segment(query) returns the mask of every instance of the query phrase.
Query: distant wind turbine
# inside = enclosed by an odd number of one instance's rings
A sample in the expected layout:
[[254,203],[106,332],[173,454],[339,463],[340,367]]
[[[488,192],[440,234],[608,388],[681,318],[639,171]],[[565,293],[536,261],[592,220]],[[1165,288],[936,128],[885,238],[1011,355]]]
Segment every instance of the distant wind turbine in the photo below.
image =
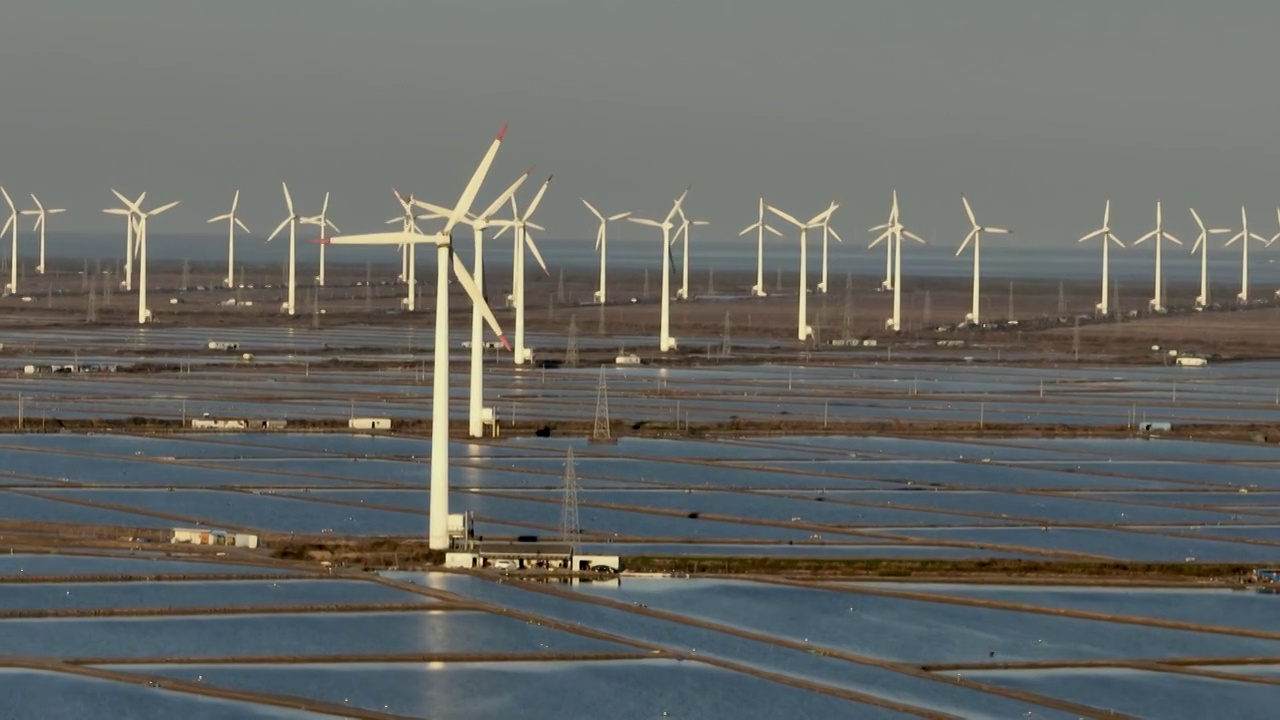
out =
[[1181,241],[1163,229],[1161,203],[1157,200],[1156,213],[1156,223],[1155,228],[1139,238],[1134,242],[1135,246],[1149,239],[1155,239],[1155,274],[1153,296],[1149,303],[1152,312],[1159,313],[1168,312],[1163,304],[1164,292],[1164,282],[1162,272],[1162,239],[1166,239],[1178,245],[1182,245]]
[[[406,283],[407,289],[406,296],[401,302],[402,306],[409,312],[415,311],[416,305],[416,243],[407,243],[399,246],[401,254],[402,267],[399,280]],[[402,223],[402,232],[414,234],[421,234],[421,230],[417,224],[417,219],[433,219],[435,215],[415,215],[414,211],[415,199],[413,194],[403,195],[393,188],[393,192],[403,211],[401,216],[387,220],[386,224]]]
[[668,352],[677,348],[677,340],[670,335],[670,296],[671,246],[673,239],[670,233],[674,226],[672,221],[678,214],[682,204],[690,189],[686,188],[684,192],[676,199],[671,209],[662,221],[632,216],[626,219],[631,222],[643,225],[660,228],[662,232],[662,253],[661,257],[662,267],[661,309],[659,339],[659,348],[661,352]]
[[838,242],[843,243],[842,239],[831,226],[829,215],[822,223],[823,234],[822,241],[821,278],[816,288],[819,293],[824,294],[828,293],[828,250],[829,238],[832,237]]
[[762,195],[759,200],[759,213],[757,222],[740,231],[739,236],[744,235],[752,230],[757,230],[757,264],[756,283],[751,289],[751,294],[756,297],[763,297],[767,296],[763,283],[763,244],[765,230],[781,237],[782,233],[765,223],[765,211],[766,205]]
[[580,198],[583,203],[598,220],[599,224],[597,232],[595,249],[600,253],[600,266],[599,289],[592,297],[599,304],[606,304],[607,229],[608,222],[618,221],[631,216],[630,212],[619,213],[611,216],[604,216],[584,198]]
[[10,209],[10,215],[0,232],[1,237],[5,231],[11,231],[10,272],[10,280],[5,287],[5,291],[10,294],[17,294],[18,242],[18,213],[8,193],[4,188],[0,186],[0,192],[3,196]]
[[[291,316],[296,315],[296,230],[302,219],[296,212],[286,183],[282,182],[282,188],[288,211],[288,215],[267,238],[267,242],[271,241],[287,227],[289,228],[288,275],[287,299],[284,310]],[[322,232],[322,236],[326,235]]]
[[117,197],[128,206],[130,213],[137,218],[137,231],[135,249],[138,259],[138,324],[145,324],[151,320],[152,314],[147,305],[147,253],[148,245],[147,241],[148,221],[150,217],[158,215],[178,205],[180,201],[175,201],[158,207],[148,212],[142,210],[139,203],[131,203],[123,195],[116,193]]
[[1208,275],[1207,271],[1208,253],[1208,235],[1213,234],[1222,234],[1230,232],[1230,229],[1221,228],[1207,229],[1198,213],[1193,209],[1189,209],[1199,229],[1199,234],[1196,239],[1191,250],[1193,255],[1199,249],[1201,253],[1200,294],[1195,301],[1196,307],[1202,308],[1208,306],[1209,302]]
[[1241,230],[1226,242],[1224,246],[1228,246],[1240,240],[1242,245],[1241,290],[1237,297],[1238,301],[1242,304],[1248,304],[1249,277],[1248,273],[1249,265],[1248,241],[1251,239],[1268,244],[1268,240],[1248,230],[1246,209],[1242,206],[1241,211]]
[[896,332],[901,331],[901,264],[902,242],[904,237],[925,245],[924,240],[917,235],[905,229],[900,219],[900,208],[897,194],[895,189],[892,194],[892,204],[888,222],[869,229],[870,232],[882,231],[881,235],[874,239],[868,249],[883,241],[887,241],[892,252],[889,265],[892,269],[892,278],[887,286],[893,290],[893,304],[892,317],[886,320],[886,327]]
[[224,286],[228,288],[236,288],[234,269],[234,260],[235,232],[237,226],[249,235],[249,230],[236,214],[238,206],[239,190],[235,190],[230,210],[227,214],[216,216],[206,221],[212,223],[226,220],[228,224],[228,271],[224,281]]
[[683,236],[682,259],[682,282],[681,287],[677,292],[677,299],[685,300],[689,299],[689,253],[690,247],[689,230],[690,226],[704,226],[709,225],[709,221],[701,220],[690,220],[681,208],[678,212],[681,222],[677,228],[675,237]]
[[834,201],[822,212],[803,222],[791,215],[772,206],[768,206],[768,210],[799,229],[799,280],[798,303],[798,325],[797,336],[799,340],[804,341],[813,337],[813,331],[807,320],[807,253],[808,231],[823,226],[838,206]]
[[981,237],[982,233],[1001,234],[1010,234],[1009,230],[1004,228],[984,226],[977,223],[974,213],[966,197],[962,194],[962,202],[971,225],[971,229],[956,252],[956,256],[960,256],[971,241],[973,245],[973,255],[972,302],[971,311],[966,318],[971,324],[980,325],[980,285],[981,271],[980,267]]
[[525,252],[526,248],[530,251],[546,275],[549,276],[549,271],[537,247],[528,232],[529,228],[544,230],[546,229],[529,221],[539,205],[552,179],[548,177],[522,215],[513,194],[510,198],[513,220],[493,221],[490,224],[504,228],[494,236],[499,237],[508,229],[514,230],[513,245],[513,286],[512,295],[515,308],[514,337],[514,364],[519,365],[532,361],[533,354],[531,349],[526,347],[524,341],[525,309]]
[[[320,215],[300,219],[301,224],[315,225],[319,227],[321,236],[328,235],[328,230],[332,229],[336,234],[341,232],[333,222],[327,216],[330,194],[326,191]],[[321,287],[325,286],[326,245],[321,243],[319,253],[319,270],[316,279],[317,285]]]
[[36,269],[38,274],[45,275],[46,237],[47,215],[58,214],[65,212],[65,208],[45,208],[34,194],[30,194],[37,208],[33,210],[22,210],[21,215],[37,216],[32,230],[39,230],[39,263]]
[[1109,248],[1112,242],[1122,248],[1126,246],[1112,233],[1110,226],[1110,200],[1107,199],[1104,208],[1104,217],[1102,227],[1080,238],[1078,242],[1082,243],[1100,237],[1102,241],[1102,271],[1101,298],[1095,309],[1103,316],[1109,315]]

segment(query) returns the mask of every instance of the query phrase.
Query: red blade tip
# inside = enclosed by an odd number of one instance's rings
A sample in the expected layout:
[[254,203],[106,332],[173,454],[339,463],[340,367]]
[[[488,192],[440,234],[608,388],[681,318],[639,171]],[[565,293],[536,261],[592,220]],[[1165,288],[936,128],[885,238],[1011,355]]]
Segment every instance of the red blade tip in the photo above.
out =
[[496,140],[500,141],[503,140],[508,128],[508,126],[505,122],[496,137]]
[[330,238],[325,237],[319,238],[309,241],[314,244],[320,244],[325,245],[330,244]]
[[508,351],[512,351],[512,348],[505,335],[500,335],[499,338],[503,345]]

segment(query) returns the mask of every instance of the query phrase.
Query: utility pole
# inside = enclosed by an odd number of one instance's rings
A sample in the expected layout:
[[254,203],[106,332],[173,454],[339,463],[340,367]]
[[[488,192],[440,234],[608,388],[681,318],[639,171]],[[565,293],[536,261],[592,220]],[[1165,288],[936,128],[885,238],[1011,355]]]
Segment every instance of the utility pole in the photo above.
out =
[[189,288],[190,274],[190,270],[191,264],[189,259],[185,258],[184,257],[183,264],[181,285],[180,289],[185,291]]
[[565,365],[568,367],[577,367],[579,360],[578,329],[576,319],[576,314],[571,314],[568,330],[568,337],[565,356]]
[[564,479],[563,484],[563,501],[561,521],[561,540],[569,546],[571,557],[576,556],[580,537],[580,523],[578,501],[578,482],[576,474],[573,448],[569,447],[566,454]]
[[1066,307],[1064,285],[1063,281],[1060,280],[1058,290],[1058,300],[1057,311],[1060,315],[1066,313]]
[[730,313],[726,312],[724,322],[724,327],[722,337],[721,356],[726,357],[732,355],[731,346],[731,320]]
[[597,402],[592,437],[592,441],[607,441],[611,439],[606,374],[606,366],[601,365],[597,390]]

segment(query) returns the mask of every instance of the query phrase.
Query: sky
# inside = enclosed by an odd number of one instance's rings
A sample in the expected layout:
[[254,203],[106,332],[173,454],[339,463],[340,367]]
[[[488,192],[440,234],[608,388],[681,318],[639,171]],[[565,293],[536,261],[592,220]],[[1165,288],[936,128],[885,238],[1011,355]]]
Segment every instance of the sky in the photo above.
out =
[[[302,214],[316,213],[325,191],[333,193],[330,216],[345,231],[373,231],[399,212],[391,187],[451,205],[500,125],[511,127],[480,199],[485,204],[526,167],[555,178],[535,220],[548,228],[546,240],[592,237],[596,225],[577,198],[584,195],[604,211],[660,216],[687,184],[689,215],[711,221],[702,237],[726,242],[754,220],[758,195],[803,218],[838,200],[834,224],[847,239],[866,241],[866,228],[883,221],[896,187],[905,225],[934,242],[957,245],[968,229],[959,198],[967,193],[983,223],[1014,228],[1006,244],[1068,245],[1100,224],[1104,199],[1114,200],[1113,227],[1127,241],[1153,225],[1155,200],[1164,200],[1167,229],[1189,241],[1196,235],[1187,207],[1194,204],[1212,225],[1236,226],[1244,203],[1258,233],[1277,232],[1280,98],[1274,83],[1280,4],[1266,0],[1075,0],[1068,2],[1017,0],[697,0],[489,0],[484,2],[299,0],[7,0],[0,25],[0,182],[26,207],[31,193],[68,210],[52,227],[63,231],[124,232],[102,209],[114,203],[110,188],[182,205],[151,223],[152,237],[218,231],[204,220],[227,210],[233,190],[241,189],[241,214],[260,241],[285,215],[279,183],[287,180]],[[610,236],[642,242],[650,229],[626,224]]]

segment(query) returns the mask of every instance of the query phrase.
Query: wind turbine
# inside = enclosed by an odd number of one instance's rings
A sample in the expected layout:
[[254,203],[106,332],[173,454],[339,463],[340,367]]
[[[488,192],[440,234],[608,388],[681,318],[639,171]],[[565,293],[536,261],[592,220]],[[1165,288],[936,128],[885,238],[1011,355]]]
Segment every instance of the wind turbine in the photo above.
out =
[[902,242],[904,237],[925,245],[925,240],[905,229],[900,220],[900,211],[896,189],[892,195],[892,204],[888,222],[870,229],[871,232],[884,231],[868,246],[869,250],[882,241],[889,242],[888,248],[891,252],[889,265],[892,269],[892,279],[888,286],[881,286],[893,289],[893,315],[886,322],[886,326],[895,332],[899,332],[901,328],[901,262]]
[[[160,214],[178,205],[180,201],[176,201],[160,206],[148,212],[141,210],[139,204],[130,204],[130,210],[137,218],[137,235],[135,245],[139,263],[138,270],[138,324],[144,324],[151,320],[151,313],[147,305],[147,227],[149,218]],[[117,193],[117,197],[127,204],[129,204],[125,197]]]
[[823,234],[822,245],[821,279],[816,288],[819,293],[826,294],[828,291],[828,245],[830,237],[834,237],[838,242],[843,243],[842,239],[831,226],[830,221],[830,215],[822,223]]
[[799,241],[800,250],[799,256],[798,328],[798,339],[802,341],[810,339],[813,335],[812,327],[807,324],[807,234],[809,229],[821,227],[825,224],[838,205],[832,202],[827,209],[805,222],[801,222],[793,216],[772,206],[768,206],[768,210],[784,220],[798,227],[800,232]]
[[757,273],[756,284],[751,289],[751,294],[756,297],[767,297],[763,282],[763,243],[765,230],[781,237],[782,233],[765,223],[765,202],[762,195],[759,200],[759,212],[757,222],[740,231],[739,236],[744,235],[754,229],[758,231],[757,244]]
[[512,294],[515,312],[514,349],[514,361],[517,366],[532,361],[532,350],[524,345],[525,306],[524,287],[525,265],[525,248],[532,252],[534,257],[545,273],[549,276],[549,271],[541,255],[527,231],[531,227],[540,230],[544,228],[529,221],[539,205],[552,179],[550,175],[537,192],[533,200],[522,215],[519,210],[514,194],[510,198],[513,220],[491,221],[491,225],[503,227],[495,236],[495,240],[509,229],[514,229],[513,248],[513,271]]
[[65,208],[45,208],[34,194],[31,194],[32,199],[38,209],[21,211],[21,215],[36,216],[36,220],[33,229],[40,231],[39,252],[39,263],[36,269],[38,274],[45,275],[45,259],[47,215],[65,213]]
[[1241,291],[1236,297],[1241,304],[1248,304],[1248,290],[1249,286],[1248,275],[1249,254],[1248,249],[1248,240],[1253,239],[1267,244],[1267,239],[1248,231],[1246,210],[1242,205],[1241,212],[1241,231],[1226,241],[1225,246],[1229,246],[1238,241],[1242,241],[1242,262]]
[[973,275],[972,308],[966,319],[974,325],[980,325],[980,240],[983,232],[994,234],[1010,234],[1009,229],[994,227],[982,226],[977,223],[974,213],[966,197],[962,194],[962,202],[972,228],[956,252],[957,257],[962,253],[972,240],[973,246]]
[[[401,303],[407,311],[413,312],[416,307],[416,244],[400,244],[402,267],[399,279],[407,284],[407,296]],[[435,216],[425,215],[415,216],[413,208],[416,201],[413,194],[403,195],[393,188],[393,193],[402,207],[403,212],[401,216],[387,220],[386,224],[402,223],[402,231],[407,233],[421,234],[421,230],[415,221],[419,219],[429,219]]]
[[624,219],[630,216],[630,212],[621,213],[605,217],[584,198],[580,198],[583,203],[600,222],[596,237],[596,249],[600,254],[600,273],[599,290],[593,294],[593,300],[602,305],[606,303],[606,289],[607,223]]
[[10,209],[10,215],[4,226],[0,231],[0,237],[6,231],[11,231],[10,274],[10,280],[5,289],[8,294],[17,294],[18,244],[18,213],[8,193],[4,188],[0,186],[0,192],[3,196]]
[[[300,219],[301,224],[319,225],[322,236],[331,228],[336,233],[342,232],[328,219],[327,212],[330,194],[326,191],[320,215]],[[321,243],[319,255],[319,272],[315,282],[322,288],[325,284],[325,266],[326,246]]]
[[681,289],[677,291],[677,299],[687,300],[689,297],[688,293],[689,283],[689,226],[704,226],[709,225],[709,221],[701,220],[689,220],[681,208],[678,213],[681,221],[676,233],[676,237],[683,236],[682,259],[682,284]]
[[[483,358],[484,354],[483,331],[483,315],[479,305],[473,305],[470,362],[469,436],[477,438],[482,437],[484,433],[483,382]],[[460,222],[471,226],[473,233],[474,256],[473,261],[473,281],[482,297],[488,297],[484,287],[484,231],[495,224],[491,219],[515,193],[533,172],[532,166],[491,203],[489,207],[477,215],[464,217]],[[419,201],[411,201],[433,213],[424,218],[442,218],[450,216],[450,209]]]
[[[1209,295],[1207,273],[1208,247],[1207,243],[1208,235],[1213,234],[1223,234],[1231,231],[1229,229],[1221,228],[1207,229],[1198,213],[1193,209],[1189,209],[1199,229],[1199,234],[1191,250],[1193,256],[1198,248],[1201,252],[1200,294],[1195,301],[1196,307],[1202,308],[1209,305]],[[1278,209],[1278,216],[1280,216],[1280,209]]]
[[1110,218],[1110,200],[1107,198],[1104,210],[1104,218],[1102,226],[1098,229],[1082,237],[1077,241],[1082,243],[1098,237],[1102,238],[1102,271],[1101,300],[1096,307],[1097,311],[1104,316],[1109,315],[1109,247],[1112,242],[1122,248],[1126,246],[1112,233],[1109,222]]
[[135,254],[135,234],[136,226],[135,215],[146,196],[146,192],[141,193],[136,200],[130,201],[113,188],[112,192],[124,203],[125,208],[111,208],[103,210],[103,213],[127,216],[126,252],[125,256],[124,277],[120,284],[127,291],[132,290],[132,278],[133,258]]
[[450,548],[448,529],[449,487],[448,479],[449,461],[449,321],[448,282],[450,270],[503,343],[509,347],[494,316],[461,260],[453,251],[451,232],[454,226],[465,218],[481,186],[506,132],[505,125],[498,134],[454,207],[447,216],[444,228],[438,233],[427,235],[404,231],[329,238],[323,238],[318,242],[334,244],[373,245],[434,244],[437,249],[437,271],[432,409],[431,451],[430,455],[431,479],[429,514],[429,547],[437,551]]
[[659,348],[661,352],[668,352],[677,348],[676,339],[670,336],[670,295],[671,249],[672,239],[670,232],[673,227],[672,220],[679,212],[683,201],[690,189],[686,188],[684,192],[676,199],[671,209],[663,221],[634,217],[627,218],[630,222],[662,229],[662,279]]
[[895,188],[892,194],[892,204],[888,220],[884,223],[871,228],[868,232],[875,232],[884,231],[867,247],[870,249],[880,242],[886,240],[886,273],[880,289],[885,291],[894,289],[893,273],[894,263],[893,254],[894,250],[892,228],[898,225],[899,207]]
[[229,225],[228,244],[228,272],[223,281],[226,288],[235,288],[234,263],[235,230],[237,226],[247,234],[251,232],[235,214],[238,207],[239,190],[235,190],[230,211],[226,214],[211,218],[206,222],[211,223],[227,220]]
[[1161,202],[1157,201],[1155,228],[1133,242],[1135,246],[1149,239],[1154,239],[1156,252],[1155,259],[1155,276],[1153,297],[1148,303],[1153,313],[1167,313],[1167,309],[1163,306],[1164,284],[1162,273],[1162,239],[1166,239],[1178,245],[1182,245],[1181,241],[1169,233],[1163,230],[1162,223],[1162,215]]
[[288,211],[288,215],[267,238],[267,242],[271,241],[287,227],[289,228],[289,260],[287,300],[285,304],[285,310],[292,317],[296,312],[296,229],[302,219],[296,212],[286,183],[282,182],[282,187]]

